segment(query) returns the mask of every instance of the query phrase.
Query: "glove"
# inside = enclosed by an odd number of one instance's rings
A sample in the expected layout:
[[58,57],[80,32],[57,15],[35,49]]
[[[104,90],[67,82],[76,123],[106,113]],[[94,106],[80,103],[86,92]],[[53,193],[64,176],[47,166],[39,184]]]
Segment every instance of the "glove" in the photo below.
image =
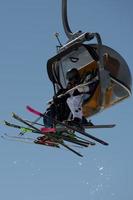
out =
[[58,97],[54,96],[53,98],[53,102],[56,106],[57,105],[60,103],[61,99]]
[[71,96],[68,94],[66,94],[59,97],[55,96],[54,95],[53,100],[54,104],[57,105],[67,100],[68,96],[69,97]]

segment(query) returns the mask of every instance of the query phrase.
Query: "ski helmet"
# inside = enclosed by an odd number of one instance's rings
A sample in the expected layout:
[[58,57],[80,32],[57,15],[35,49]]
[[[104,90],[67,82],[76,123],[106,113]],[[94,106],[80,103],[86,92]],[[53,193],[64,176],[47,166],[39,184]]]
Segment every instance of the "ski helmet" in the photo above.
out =
[[69,81],[77,81],[77,83],[80,79],[80,76],[79,71],[75,68],[73,68],[69,70],[68,71],[66,74],[66,79]]

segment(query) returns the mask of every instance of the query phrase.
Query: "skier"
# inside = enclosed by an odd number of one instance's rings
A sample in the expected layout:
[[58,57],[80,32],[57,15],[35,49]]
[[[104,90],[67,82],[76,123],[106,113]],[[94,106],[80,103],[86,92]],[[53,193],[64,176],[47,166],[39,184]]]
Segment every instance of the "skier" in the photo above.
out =
[[[93,125],[89,120],[89,123],[83,115],[82,107],[85,100],[87,100],[93,94],[96,87],[98,83],[98,79],[97,72],[92,72],[87,74],[83,77],[81,79],[79,71],[75,68],[72,68],[72,69],[68,71],[66,75],[66,79],[68,80],[68,89],[73,88],[73,90],[69,93],[69,96],[66,101],[72,114],[72,119],[70,123],[73,125],[77,125],[81,127],[82,129],[82,124],[84,125],[86,124]],[[74,88],[75,86],[76,88],[75,90]]]
[[72,116],[70,122],[69,120],[70,125],[79,126],[77,127],[84,128],[81,126],[86,124],[90,125],[94,125],[89,121],[89,123],[83,115],[82,108],[84,101],[88,99],[93,94],[97,84],[98,84],[98,79],[97,72],[92,72],[87,74],[83,77],[81,79],[79,71],[75,68],[71,68],[66,74],[66,78],[68,82],[66,89],[62,89],[58,91],[57,95],[53,97],[53,102],[47,110],[44,116],[44,122],[45,126],[49,127],[53,127],[54,126],[53,119],[55,118],[58,120],[63,121],[68,119],[70,113],[71,111]]

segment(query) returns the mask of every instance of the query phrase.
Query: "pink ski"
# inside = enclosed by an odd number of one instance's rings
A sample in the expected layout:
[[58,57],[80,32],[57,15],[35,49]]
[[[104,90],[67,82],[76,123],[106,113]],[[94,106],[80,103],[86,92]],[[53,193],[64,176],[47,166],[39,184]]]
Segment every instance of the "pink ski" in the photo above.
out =
[[[40,131],[43,133],[50,133],[48,132],[55,133],[56,131],[56,129],[55,128],[51,128],[47,127],[49,128],[45,127],[42,127]],[[29,106],[26,106],[27,110],[38,116],[42,117],[43,115],[43,114]]]
[[38,116],[42,117],[43,115],[43,114],[29,106],[26,106],[27,110]]

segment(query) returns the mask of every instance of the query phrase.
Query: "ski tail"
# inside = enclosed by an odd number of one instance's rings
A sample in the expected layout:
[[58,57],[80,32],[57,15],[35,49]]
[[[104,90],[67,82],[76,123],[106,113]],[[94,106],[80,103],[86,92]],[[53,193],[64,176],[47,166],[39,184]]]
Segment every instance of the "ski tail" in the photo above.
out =
[[[21,132],[26,133],[31,132],[36,133],[37,131],[31,128],[26,127],[15,124],[9,122],[5,120],[4,120],[3,124],[9,127],[11,127],[16,128],[21,130],[19,131],[23,131]],[[40,133],[40,132],[39,131],[39,133]]]
[[60,144],[75,154],[81,157],[83,157],[83,155],[71,148],[63,142],[61,143]]
[[38,116],[43,117],[43,114],[40,112],[34,109],[30,106],[27,105],[26,107],[28,111],[29,111],[34,114]]

